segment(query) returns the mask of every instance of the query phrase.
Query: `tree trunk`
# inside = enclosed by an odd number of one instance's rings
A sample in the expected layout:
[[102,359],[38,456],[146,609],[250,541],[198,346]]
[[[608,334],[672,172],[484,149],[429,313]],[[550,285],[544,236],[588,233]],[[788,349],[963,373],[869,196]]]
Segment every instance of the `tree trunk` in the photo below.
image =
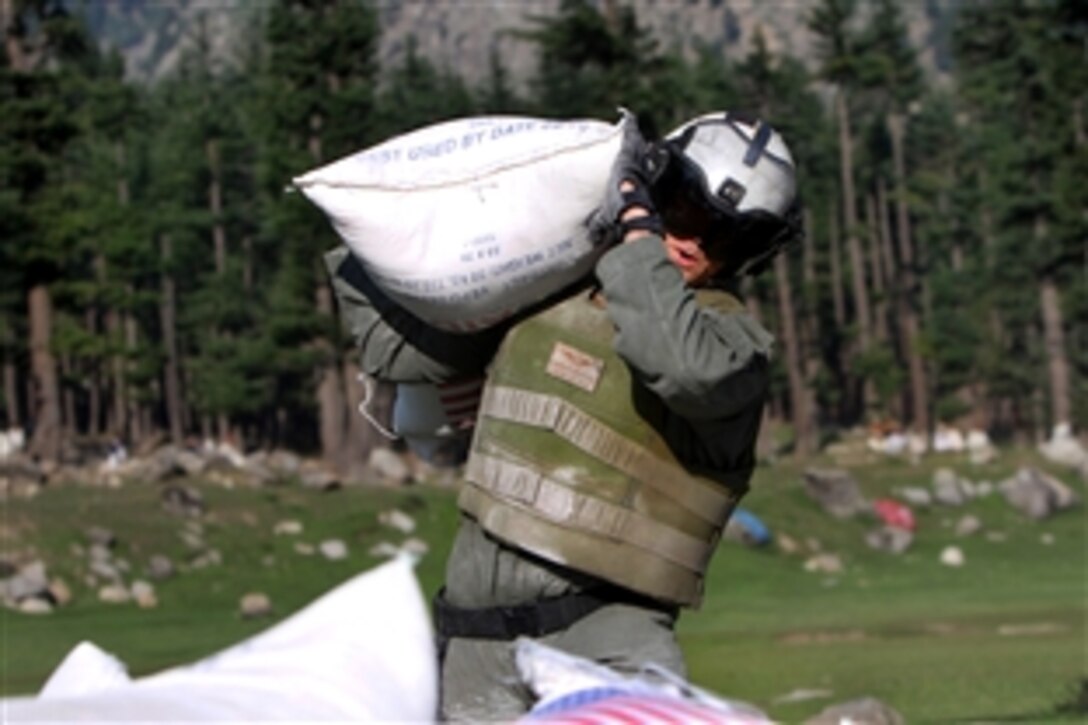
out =
[[[382,444],[384,439],[364,417],[359,411],[359,407],[367,397],[367,388],[363,382],[360,368],[349,356],[345,356],[342,373],[343,383],[346,394],[343,399],[347,424],[347,434],[342,446],[340,463],[341,469],[353,480],[362,480],[365,476],[371,451]],[[391,405],[392,401],[387,394],[391,388],[387,386],[372,385],[369,395],[377,397],[370,400],[371,409],[377,412],[379,419],[384,419],[383,406]]]
[[[221,284],[225,282],[227,248],[226,231],[223,219],[223,210],[220,148],[219,139],[210,137],[205,143],[205,155],[209,173],[208,190],[208,208],[212,221],[213,255],[216,274]],[[220,411],[215,414],[215,426],[219,440],[234,442],[235,437],[229,417],[225,412]],[[224,338],[228,334],[221,329],[216,329],[212,333],[215,337]]]
[[242,240],[243,257],[242,286],[243,291],[248,295],[252,294],[254,286],[253,257],[253,248],[252,237],[247,235]]
[[854,380],[849,370],[850,361],[853,355],[852,343],[847,336],[847,313],[845,292],[843,278],[841,241],[836,200],[832,198],[828,222],[829,226],[829,260],[833,309],[835,328],[832,333],[834,369],[836,379],[837,397],[835,417],[840,422],[850,417],[854,396],[852,389]]
[[[877,178],[877,211],[879,231],[879,249],[882,274],[886,282],[885,289],[887,297],[888,343],[897,354],[897,360],[908,366],[907,355],[903,345],[901,294],[898,286],[897,259],[892,231],[891,212],[885,182],[881,176]],[[909,406],[909,394],[904,391],[900,395],[892,397],[888,402],[888,413],[894,420],[901,421],[905,419],[904,411]]]
[[928,435],[930,428],[929,408],[930,404],[924,363],[919,344],[919,322],[916,308],[917,300],[915,265],[907,196],[904,152],[905,120],[899,113],[889,113],[886,120],[892,144],[895,185],[897,229],[901,264],[901,274],[900,317],[903,322],[904,342],[903,347],[908,360],[911,394],[911,427],[916,433]]
[[852,137],[848,105],[844,91],[840,90],[836,96],[836,109],[839,123],[840,173],[843,198],[843,227],[851,269],[851,280],[858,331],[859,352],[864,353],[869,349],[871,338],[870,311],[867,288],[864,259],[858,232],[858,218],[853,168]]
[[871,193],[866,196],[866,210],[867,228],[870,242],[869,247],[869,254],[874,300],[874,338],[882,344],[887,344],[889,337],[887,305],[888,306],[887,294],[888,280],[882,268],[882,243],[878,209],[875,195]]
[[877,196],[876,203],[879,232],[879,242],[880,264],[882,276],[885,282],[885,289],[890,304],[894,309],[898,291],[896,283],[898,266],[896,262],[896,255],[891,220],[891,213],[884,178],[879,178],[877,182]]
[[796,454],[803,457],[815,452],[815,428],[810,406],[809,394],[802,370],[802,359],[790,284],[788,258],[781,254],[774,259],[774,272],[778,301],[780,324],[788,381]]
[[5,423],[10,428],[22,427],[22,419],[20,411],[18,385],[18,373],[14,359],[12,335],[10,327],[10,319],[6,313],[0,312],[0,357],[2,357],[2,378],[4,401],[6,418]]
[[834,318],[840,335],[846,326],[846,310],[842,276],[841,259],[841,242],[839,234],[838,215],[834,200],[832,202],[829,217],[829,265],[830,269]]
[[[324,353],[324,360],[321,364],[320,379],[317,391],[317,401],[319,412],[319,432],[323,458],[332,465],[339,465],[346,438],[346,420],[344,408],[344,401],[338,352],[329,340],[322,337],[316,341],[316,347]],[[319,264],[316,269],[316,302],[319,315],[323,318],[331,317],[335,312],[331,294],[324,271]],[[310,119],[310,136],[308,140],[308,149],[314,163],[320,163],[323,159],[323,146],[322,141],[323,117],[315,112]],[[329,82],[335,86],[335,76]]]
[[31,366],[34,387],[33,408],[34,412],[33,419],[34,432],[29,445],[29,451],[47,461],[56,461],[59,457],[62,440],[60,399],[56,360],[51,349],[52,321],[52,302],[50,290],[46,284],[38,283],[31,287],[28,296]]
[[802,243],[802,281],[806,294],[815,289],[816,279],[816,257],[815,242],[813,236],[813,214],[811,208],[805,207],[802,213],[802,221],[804,232]]
[[3,362],[3,386],[5,402],[6,423],[9,428],[17,428],[23,426],[20,411],[16,365],[9,359],[5,358]]
[[117,165],[118,175],[116,187],[118,202],[121,207],[127,207],[131,201],[130,192],[130,186],[126,172],[127,160],[127,153],[126,148],[123,142],[119,141],[114,146],[115,161]]
[[1072,403],[1070,369],[1064,334],[1062,308],[1059,290],[1053,276],[1045,275],[1040,281],[1040,302],[1043,325],[1044,347],[1048,364],[1048,376],[1051,402],[1050,419],[1051,426],[1072,423]]
[[207,139],[205,146],[205,153],[209,171],[208,204],[212,220],[213,248],[216,273],[221,278],[226,268],[226,235],[222,215],[223,208],[222,199],[221,164],[218,139]]
[[160,313],[161,334],[166,358],[163,373],[164,395],[169,434],[172,442],[179,445],[183,442],[182,403],[180,387],[179,358],[176,331],[176,294],[175,283],[170,266],[172,255],[172,239],[167,233],[160,236],[160,254],[162,262]]
[[[984,263],[988,274],[992,274],[996,263],[996,243],[993,217],[989,204],[982,203],[979,210],[979,225],[984,257]],[[999,421],[1001,400],[990,400],[990,387],[987,381],[980,381],[976,387],[976,391],[979,410],[975,424],[983,430],[989,430]],[[1007,336],[1003,319],[996,304],[988,304],[989,343],[998,354],[1005,354]],[[979,175],[980,198],[986,199],[988,190],[988,177],[984,168]]]
[[[341,384],[341,374],[338,360],[339,356],[331,343],[323,338],[317,341],[318,348],[322,351],[324,360],[321,364],[320,380],[317,392],[319,412],[320,438],[323,458],[331,464],[340,466],[346,435],[346,419],[344,405],[345,396]],[[323,317],[332,316],[334,312],[331,292],[328,286],[319,280],[316,290],[316,303],[319,314]]]
[[[119,311],[111,306],[104,311],[105,331],[108,343],[108,363],[110,379],[111,406],[107,422],[107,430],[112,434],[122,439],[126,439],[128,434],[127,406],[127,388],[125,378],[125,364],[124,343],[122,337]],[[107,276],[106,260],[103,255],[97,254],[93,264],[97,281],[100,288],[105,288]]]
[[72,440],[77,433],[77,422],[75,393],[70,382],[74,379],[74,367],[70,353],[60,354],[60,364],[61,374],[60,386],[62,405],[62,435],[64,439]]
[[[102,385],[101,372],[101,360],[96,357],[91,359],[89,372],[88,391],[87,434],[92,437],[96,437],[100,434]],[[88,308],[85,313],[85,326],[88,333],[91,337],[97,337],[99,332],[98,325],[98,304],[96,303]]]
[[[130,437],[134,445],[138,445],[149,432],[142,425],[143,419],[141,415],[141,405],[136,395],[130,394],[127,398],[127,415],[129,426]],[[129,311],[125,311],[123,318],[123,323],[125,338],[125,350],[130,351],[135,351],[138,344],[138,327],[136,317]],[[133,299],[135,295],[132,285],[128,285],[126,290],[128,299]],[[129,363],[126,368],[132,364]]]
[[[848,102],[845,90],[840,88],[836,94],[835,103],[839,134],[840,164],[840,182],[842,194],[842,211],[843,229],[850,266],[850,279],[857,333],[856,339],[850,344],[846,359],[848,368],[857,355],[867,353],[871,343],[871,311],[869,307],[864,260],[858,233],[858,218],[853,166],[853,144]],[[875,399],[874,386],[869,376],[859,380],[855,374],[846,376],[847,383],[845,400],[850,417],[863,413],[868,403]]]
[[3,35],[6,55],[10,67],[17,72],[27,72],[31,64],[22,43],[22,39],[17,31],[15,23],[16,19],[16,0],[0,0],[0,31]]
[[621,32],[619,12],[616,0],[602,0],[601,7],[601,13],[607,27],[615,36]]
[[806,209],[803,216],[805,235],[802,268],[803,286],[806,292],[805,302],[804,323],[801,333],[804,371],[803,380],[807,383],[805,390],[809,403],[810,418],[814,427],[813,432],[813,443],[814,451],[818,450],[820,445],[820,412],[815,391],[812,386],[818,378],[821,366],[821,351],[819,334],[820,324],[816,277],[816,252],[813,237],[814,222],[811,210]]

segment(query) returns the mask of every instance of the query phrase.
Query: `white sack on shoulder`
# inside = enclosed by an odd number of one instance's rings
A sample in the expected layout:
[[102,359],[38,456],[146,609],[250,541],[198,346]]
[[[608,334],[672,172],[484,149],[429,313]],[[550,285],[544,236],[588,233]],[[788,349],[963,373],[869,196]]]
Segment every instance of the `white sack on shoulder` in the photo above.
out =
[[293,183],[324,213],[376,283],[398,304],[434,326],[458,332],[485,328],[589,273],[600,252],[587,236],[586,220],[602,201],[614,161],[620,150],[628,115],[615,124],[592,120],[559,121],[527,117],[481,116],[439,123],[397,137],[294,178]]

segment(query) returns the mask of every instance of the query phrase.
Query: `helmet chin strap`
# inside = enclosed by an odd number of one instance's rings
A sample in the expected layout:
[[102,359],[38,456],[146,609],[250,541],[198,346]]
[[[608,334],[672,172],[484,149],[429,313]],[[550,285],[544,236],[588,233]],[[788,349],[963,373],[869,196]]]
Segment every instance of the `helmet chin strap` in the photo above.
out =
[[750,255],[745,259],[734,269],[730,270],[729,274],[737,278],[747,275],[756,276],[766,269],[767,264],[784,249],[799,240],[803,234],[800,224],[800,209],[798,201],[785,215],[786,223],[785,227],[768,242],[758,253]]

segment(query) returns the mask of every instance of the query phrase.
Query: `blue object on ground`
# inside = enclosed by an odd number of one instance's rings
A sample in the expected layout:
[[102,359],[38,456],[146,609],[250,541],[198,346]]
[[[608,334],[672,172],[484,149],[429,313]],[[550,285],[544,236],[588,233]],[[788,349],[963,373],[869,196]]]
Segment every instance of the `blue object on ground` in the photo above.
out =
[[738,526],[744,531],[746,542],[757,545],[762,545],[770,542],[772,537],[770,529],[754,514],[746,509],[737,507],[733,512],[730,524]]

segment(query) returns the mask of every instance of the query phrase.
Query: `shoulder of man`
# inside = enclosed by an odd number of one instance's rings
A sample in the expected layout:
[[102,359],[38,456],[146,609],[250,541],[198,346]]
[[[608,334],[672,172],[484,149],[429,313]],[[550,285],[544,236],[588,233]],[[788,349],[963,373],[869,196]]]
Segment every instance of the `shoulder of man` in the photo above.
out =
[[747,308],[739,294],[735,291],[722,287],[713,286],[700,289],[695,291],[696,299],[702,307],[723,313],[747,313]]
[[744,335],[757,352],[769,357],[774,345],[774,336],[749,311],[738,290],[727,286],[712,286],[696,291],[696,298],[702,307],[722,315],[735,323],[738,332]]

